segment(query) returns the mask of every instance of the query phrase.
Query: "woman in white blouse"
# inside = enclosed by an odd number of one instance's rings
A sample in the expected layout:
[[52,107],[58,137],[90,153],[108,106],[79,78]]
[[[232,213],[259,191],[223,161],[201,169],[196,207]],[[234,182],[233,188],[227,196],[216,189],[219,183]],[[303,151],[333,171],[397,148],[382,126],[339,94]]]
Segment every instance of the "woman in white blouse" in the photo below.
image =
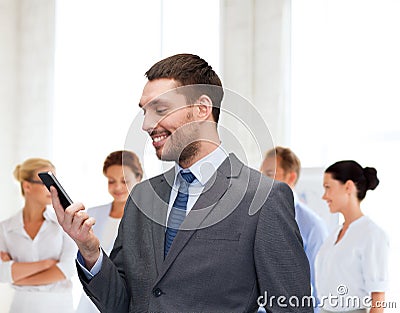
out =
[[10,283],[15,290],[10,310],[11,313],[45,313],[56,312],[69,313],[73,312],[72,289],[71,277],[75,272],[75,266],[74,261],[76,253],[76,245],[64,232],[59,226],[53,211],[48,211],[45,207],[51,203],[50,193],[40,180],[37,174],[43,171],[54,171],[54,166],[50,161],[38,158],[31,158],[16,167],[14,174],[15,178],[20,182],[22,194],[25,200],[23,209],[15,215],[0,223],[0,282]]
[[383,312],[382,304],[385,298],[385,294],[388,284],[388,259],[389,243],[386,234],[368,217],[362,213],[360,205],[366,194],[367,190],[374,190],[379,183],[376,169],[368,167],[362,168],[356,161],[340,161],[327,168],[325,172],[323,185],[325,190],[323,198],[328,203],[331,213],[342,213],[345,222],[337,228],[326,240],[320,249],[316,259],[316,282],[322,306],[321,312],[362,312],[379,313]]
[[[124,207],[130,192],[134,185],[142,180],[143,172],[138,156],[133,152],[125,150],[110,153],[104,162],[103,169],[103,173],[108,180],[108,191],[114,200],[110,203],[88,209],[89,216],[94,217],[96,222],[92,229],[99,239],[102,249],[109,255],[113,247],[114,242],[117,236],[119,224],[123,215]],[[85,294],[83,293],[76,312],[81,313],[99,312],[95,306]]]

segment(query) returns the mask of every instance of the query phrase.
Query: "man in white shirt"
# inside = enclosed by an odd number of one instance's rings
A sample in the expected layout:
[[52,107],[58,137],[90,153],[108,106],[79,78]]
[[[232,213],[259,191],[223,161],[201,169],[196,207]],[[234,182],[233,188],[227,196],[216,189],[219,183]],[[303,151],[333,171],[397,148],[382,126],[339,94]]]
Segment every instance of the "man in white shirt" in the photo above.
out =
[[[91,230],[95,221],[84,212],[83,204],[75,203],[63,211],[59,203],[56,191],[52,190],[53,202],[60,224],[79,246],[78,267],[80,279],[87,294],[102,312],[257,312],[259,296],[264,298],[268,312],[312,312],[311,306],[301,306],[301,299],[310,295],[308,262],[302,246],[300,234],[294,218],[293,197],[290,188],[283,184],[273,184],[271,180],[245,165],[233,154],[227,155],[221,147],[217,126],[223,94],[221,81],[208,63],[196,55],[178,54],[157,62],[146,73],[148,80],[139,103],[144,113],[143,129],[151,137],[158,159],[176,162],[175,168],[136,185],[127,203],[113,250],[108,258],[99,247],[99,242]],[[300,299],[300,306],[290,307],[287,301],[294,297]]]

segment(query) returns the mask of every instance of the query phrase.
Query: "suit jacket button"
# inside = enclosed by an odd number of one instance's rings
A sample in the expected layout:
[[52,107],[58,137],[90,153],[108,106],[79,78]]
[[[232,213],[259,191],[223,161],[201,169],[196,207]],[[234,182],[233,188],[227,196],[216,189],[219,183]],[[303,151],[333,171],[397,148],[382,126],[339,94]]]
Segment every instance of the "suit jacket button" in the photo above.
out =
[[161,289],[159,288],[154,288],[152,292],[155,297],[160,297],[163,293]]

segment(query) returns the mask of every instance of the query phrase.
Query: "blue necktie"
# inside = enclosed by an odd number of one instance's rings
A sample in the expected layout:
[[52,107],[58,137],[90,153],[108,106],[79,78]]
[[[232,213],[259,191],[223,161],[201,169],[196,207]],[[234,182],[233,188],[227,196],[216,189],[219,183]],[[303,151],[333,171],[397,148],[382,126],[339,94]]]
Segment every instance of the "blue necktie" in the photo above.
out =
[[168,252],[177,233],[179,228],[186,216],[186,212],[188,199],[189,195],[188,194],[189,185],[194,181],[195,177],[191,172],[184,173],[181,170],[177,177],[180,183],[178,193],[170,212],[168,219],[167,225],[167,229],[165,235],[165,241],[164,258],[168,253]]

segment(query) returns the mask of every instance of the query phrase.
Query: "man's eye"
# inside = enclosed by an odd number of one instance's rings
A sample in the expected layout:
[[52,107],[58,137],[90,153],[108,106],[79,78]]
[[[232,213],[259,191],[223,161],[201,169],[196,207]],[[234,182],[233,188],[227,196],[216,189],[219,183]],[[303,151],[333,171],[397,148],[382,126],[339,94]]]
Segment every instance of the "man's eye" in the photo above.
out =
[[162,108],[158,109],[156,109],[156,113],[159,114],[165,114],[167,110],[168,109]]

